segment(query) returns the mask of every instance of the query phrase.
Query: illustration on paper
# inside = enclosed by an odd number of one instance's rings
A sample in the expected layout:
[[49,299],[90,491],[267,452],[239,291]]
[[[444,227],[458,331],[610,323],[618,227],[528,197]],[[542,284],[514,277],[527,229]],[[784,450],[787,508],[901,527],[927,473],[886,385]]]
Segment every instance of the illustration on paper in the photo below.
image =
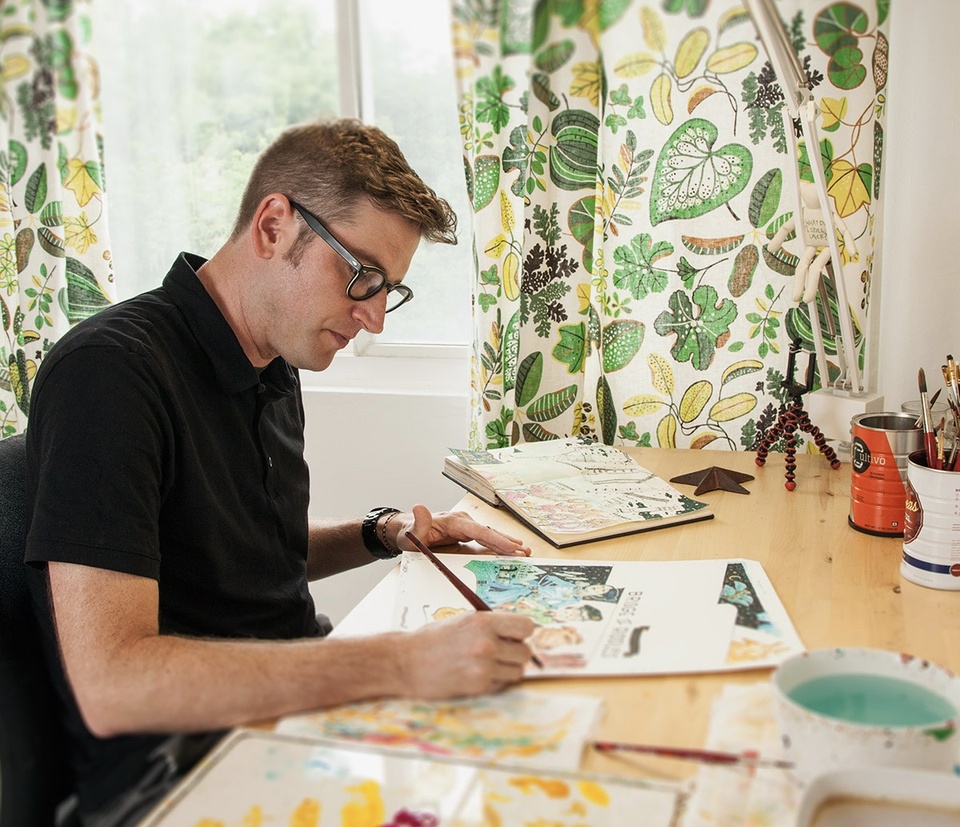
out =
[[[720,670],[772,665],[803,647],[760,564],[747,560],[581,562],[567,563],[553,559],[466,558],[459,555],[442,555],[448,566],[493,609],[527,614],[537,625],[529,641],[545,668],[528,668],[527,677],[551,675],[661,674]],[[401,561],[398,600],[394,617],[397,628],[410,629],[471,609],[431,565],[417,554],[407,553]]]
[[592,738],[602,709],[602,702],[598,698],[568,695],[555,695],[518,689],[493,695],[443,701],[428,701],[397,699],[360,703],[286,717],[278,723],[278,732],[319,737],[431,755],[558,769],[575,770],[579,765],[585,742]]

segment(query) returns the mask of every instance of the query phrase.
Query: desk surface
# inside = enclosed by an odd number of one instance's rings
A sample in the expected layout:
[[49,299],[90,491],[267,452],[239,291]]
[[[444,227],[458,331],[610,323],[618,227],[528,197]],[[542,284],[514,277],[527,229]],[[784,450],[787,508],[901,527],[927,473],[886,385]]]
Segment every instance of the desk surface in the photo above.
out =
[[[645,467],[665,479],[715,464],[754,475],[756,480],[745,483],[750,495],[713,491],[700,496],[712,504],[716,519],[557,550],[526,529],[504,510],[491,507],[469,494],[457,505],[479,521],[526,539],[537,557],[592,560],[671,560],[745,557],[761,561],[806,647],[861,646],[908,652],[960,673],[960,593],[927,589],[900,578],[901,539],[870,536],[848,527],[850,465],[833,470],[820,455],[799,455],[795,491],[785,491],[783,455],[771,454],[764,468],[756,467],[753,452],[728,453],[657,449],[635,449],[630,452]],[[535,690],[600,696],[606,701],[606,717],[597,736],[603,739],[695,747],[704,745],[712,703],[725,684],[765,681],[771,670],[753,670],[748,672],[690,676],[547,679],[529,683]],[[384,606],[390,607],[397,579],[395,569],[357,606],[337,629],[338,635],[370,630],[371,619],[384,617]],[[622,773],[622,761],[616,757],[590,753],[583,768],[590,771]],[[653,772],[680,777],[694,771],[682,762],[652,762]],[[677,486],[686,493],[693,493],[689,486]]]

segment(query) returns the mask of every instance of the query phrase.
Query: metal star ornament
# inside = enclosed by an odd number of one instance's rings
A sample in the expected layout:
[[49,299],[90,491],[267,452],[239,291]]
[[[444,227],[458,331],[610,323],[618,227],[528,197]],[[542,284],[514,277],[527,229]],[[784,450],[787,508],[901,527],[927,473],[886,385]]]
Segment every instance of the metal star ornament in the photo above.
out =
[[739,483],[756,479],[751,475],[716,466],[711,467],[672,478],[670,482],[697,486],[694,492],[694,496],[715,490],[722,490],[742,494],[751,493]]

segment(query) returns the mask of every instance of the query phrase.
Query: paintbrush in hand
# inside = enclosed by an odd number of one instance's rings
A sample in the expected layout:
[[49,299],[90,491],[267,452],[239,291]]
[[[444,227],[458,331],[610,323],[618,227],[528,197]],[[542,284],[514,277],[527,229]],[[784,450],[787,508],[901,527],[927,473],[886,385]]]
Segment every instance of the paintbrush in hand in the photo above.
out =
[[[492,611],[491,607],[478,595],[474,592],[464,583],[441,561],[410,531],[406,531],[405,535],[417,548],[444,576],[470,604],[476,611]],[[543,664],[536,655],[532,655],[530,660],[538,667],[543,669]]]

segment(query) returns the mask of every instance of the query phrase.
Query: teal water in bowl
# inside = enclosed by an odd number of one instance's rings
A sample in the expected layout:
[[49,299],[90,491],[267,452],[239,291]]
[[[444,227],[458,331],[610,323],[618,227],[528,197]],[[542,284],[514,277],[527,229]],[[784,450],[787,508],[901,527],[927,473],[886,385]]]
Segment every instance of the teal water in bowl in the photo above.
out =
[[787,693],[788,697],[801,706],[826,716],[864,725],[891,726],[923,726],[942,722],[958,715],[955,707],[942,696],[911,682],[879,675],[852,673],[819,677],[799,684]]

